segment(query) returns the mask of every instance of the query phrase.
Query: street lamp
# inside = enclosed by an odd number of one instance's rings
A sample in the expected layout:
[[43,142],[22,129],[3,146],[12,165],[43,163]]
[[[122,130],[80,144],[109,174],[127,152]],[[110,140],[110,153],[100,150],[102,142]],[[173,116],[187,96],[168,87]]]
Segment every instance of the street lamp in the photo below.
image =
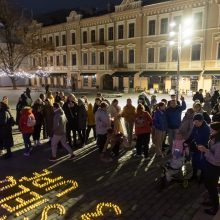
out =
[[[170,23],[170,33],[169,33],[171,41],[169,42],[170,46],[177,46],[177,76],[176,93],[176,97],[178,101],[179,95],[179,89],[180,73],[180,69],[181,51],[183,46],[186,46],[190,44],[191,42],[190,38],[192,35],[192,21],[190,18],[183,21],[178,24],[174,22]],[[177,27],[177,31],[174,30],[175,27]]]

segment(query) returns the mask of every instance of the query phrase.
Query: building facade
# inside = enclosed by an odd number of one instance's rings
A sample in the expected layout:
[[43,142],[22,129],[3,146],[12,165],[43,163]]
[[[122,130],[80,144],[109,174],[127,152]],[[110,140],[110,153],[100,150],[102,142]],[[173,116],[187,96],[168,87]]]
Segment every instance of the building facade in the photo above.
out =
[[50,77],[38,78],[31,81],[33,85],[49,84],[55,86],[70,86],[74,88],[93,89],[97,88],[107,90],[139,90],[144,89],[148,90],[152,88],[157,91],[166,92],[176,88],[178,79],[177,74],[177,60],[178,58],[176,46],[170,46],[170,23],[174,21],[180,25],[184,19],[191,17],[193,22],[191,24],[193,31],[190,45],[181,47],[179,87],[181,93],[186,93],[190,91],[195,91],[201,88],[208,91],[213,87],[220,88],[220,0],[172,0],[161,3],[147,5],[143,5],[142,1],[128,0],[123,0],[121,4],[115,7],[115,11],[104,14],[100,16],[84,17],[75,11],[71,12],[64,23],[48,26],[42,26],[42,32],[43,40],[55,44],[55,51],[30,58],[30,64],[32,69],[37,66],[41,66],[51,72]]

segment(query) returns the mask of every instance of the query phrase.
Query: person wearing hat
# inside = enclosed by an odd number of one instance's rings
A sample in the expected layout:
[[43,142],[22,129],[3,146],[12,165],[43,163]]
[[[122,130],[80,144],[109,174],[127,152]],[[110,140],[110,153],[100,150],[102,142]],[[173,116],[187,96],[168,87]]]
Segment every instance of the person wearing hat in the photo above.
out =
[[189,145],[192,157],[192,160],[193,174],[191,178],[191,180],[196,179],[199,177],[201,177],[201,172],[203,171],[204,167],[204,160],[205,162],[204,155],[198,150],[197,146],[199,145],[202,145],[206,147],[208,146],[208,144],[210,133],[210,129],[208,125],[204,119],[203,115],[199,113],[198,113],[194,115],[193,120],[193,129],[190,136],[186,141],[187,144]]
[[75,156],[69,144],[66,143],[66,126],[67,120],[63,110],[61,108],[59,104],[60,103],[54,103],[53,106],[54,113],[53,124],[53,136],[51,142],[52,153],[52,157],[48,160],[51,161],[56,161],[57,159],[57,146],[60,141],[62,145],[66,150],[67,150],[70,155],[70,158],[68,159],[73,159]]
[[217,212],[219,208],[218,188],[217,188],[220,175],[220,122],[213,122],[215,123],[211,123],[210,127],[211,133],[210,140],[207,148],[203,145],[198,145],[198,150],[204,154],[206,160],[203,178],[204,176],[204,183],[207,190],[209,194],[209,200],[202,203],[203,205],[212,207],[210,209],[206,209],[204,210],[207,214],[211,215],[215,215]]

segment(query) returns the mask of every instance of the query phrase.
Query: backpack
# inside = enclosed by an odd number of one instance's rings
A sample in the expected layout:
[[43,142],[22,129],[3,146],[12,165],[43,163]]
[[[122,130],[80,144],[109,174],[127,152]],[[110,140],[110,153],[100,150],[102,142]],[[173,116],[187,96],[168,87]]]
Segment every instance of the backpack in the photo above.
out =
[[27,127],[34,127],[36,123],[36,121],[33,115],[29,115],[27,121]]

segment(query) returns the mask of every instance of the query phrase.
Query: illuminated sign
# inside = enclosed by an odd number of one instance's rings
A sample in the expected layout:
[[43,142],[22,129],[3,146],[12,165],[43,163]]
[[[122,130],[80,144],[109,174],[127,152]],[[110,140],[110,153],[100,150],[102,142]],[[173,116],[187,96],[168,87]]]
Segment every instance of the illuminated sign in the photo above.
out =
[[[60,187],[62,187],[62,191],[56,192],[55,197],[60,198],[72,191],[78,188],[78,183],[74,180],[64,180],[64,177],[61,176],[57,177],[52,177],[53,172],[45,169],[42,173],[35,173],[30,177],[25,176],[17,180],[11,176],[6,177],[5,179],[0,181],[0,193],[4,192],[5,193],[14,192],[9,195],[1,199],[0,200],[0,210],[3,209],[5,213],[1,217],[0,215],[0,220],[4,220],[8,218],[12,214],[16,217],[22,216],[30,211],[39,207],[45,205],[41,216],[41,220],[47,220],[48,214],[49,216],[49,211],[53,209],[58,210],[58,215],[64,215],[66,211],[64,206],[60,204],[45,204],[52,201],[48,198],[46,198],[47,194],[51,191]],[[96,212],[88,213],[81,215],[81,220],[88,220],[96,218],[100,216],[104,216],[104,211],[109,210],[113,210],[116,215],[121,215],[121,209],[117,205],[110,203],[99,203],[96,208]],[[40,191],[40,193],[30,190],[34,187]],[[24,217],[24,220],[29,220],[29,217]]]

